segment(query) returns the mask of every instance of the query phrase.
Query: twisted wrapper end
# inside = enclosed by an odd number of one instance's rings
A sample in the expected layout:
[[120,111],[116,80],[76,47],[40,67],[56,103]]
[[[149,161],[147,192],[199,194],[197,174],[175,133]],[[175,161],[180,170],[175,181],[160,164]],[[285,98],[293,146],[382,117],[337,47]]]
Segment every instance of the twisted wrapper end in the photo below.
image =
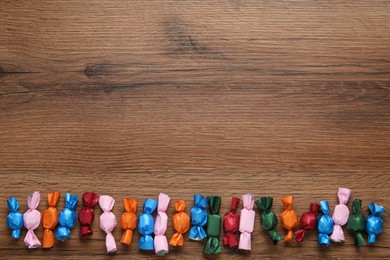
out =
[[39,247],[41,244],[39,240],[35,234],[33,230],[29,229],[31,230],[28,230],[26,236],[24,240],[25,245],[29,248],[27,249],[33,249]]
[[284,239],[273,229],[272,230],[268,230],[268,232],[272,241],[274,245],[276,245],[282,240]]
[[127,245],[130,245],[132,241],[133,234],[133,230],[131,229],[126,229],[126,231],[125,229],[121,238],[121,241],[120,242]]
[[294,234],[292,230],[288,230],[288,232],[286,236],[284,237],[284,241],[289,242],[292,240]]
[[21,229],[15,229],[10,233],[12,233],[12,237],[16,239],[19,239],[21,235]]
[[295,232],[296,241],[298,242],[302,242],[304,240],[305,234],[306,231],[304,229],[300,229]]
[[318,236],[318,240],[320,245],[325,246],[329,246],[330,244],[330,239],[329,235],[323,233],[319,233]]
[[352,191],[350,189],[346,188],[339,188],[338,191],[338,195],[339,203],[341,204],[345,204],[343,205],[347,204],[348,201],[350,197]]
[[219,243],[218,238],[214,237],[209,237],[203,251],[204,253],[209,254],[215,255],[220,253],[221,251],[222,253],[222,249]]
[[206,233],[203,227],[201,226],[193,226],[190,230],[189,237],[190,239],[195,240],[202,240],[206,237],[207,237]]
[[356,246],[361,247],[359,246],[364,246],[365,244],[364,238],[362,232],[355,232],[354,236],[355,244]]
[[91,225],[81,225],[79,233],[79,236],[82,237],[92,236],[93,234],[93,232],[90,226]]
[[138,247],[143,250],[154,250],[154,241],[152,236],[150,235],[144,235],[140,238],[139,242]]
[[225,246],[234,247],[238,246],[239,242],[237,236],[234,232],[230,231],[226,232],[223,238],[223,242]]
[[184,244],[184,238],[182,234],[178,232],[176,232],[172,237],[169,243],[170,245],[175,246],[183,246]]
[[56,239],[60,240],[60,241],[64,242],[69,239],[70,239],[70,236],[71,232],[69,228],[65,227],[58,227],[55,235]]
[[113,253],[117,250],[116,243],[115,244],[115,239],[111,232],[108,232],[106,236],[106,246],[107,252],[108,254]]
[[251,233],[247,232],[243,232],[240,234],[240,238],[238,247],[239,249],[244,250],[251,251]]
[[54,245],[54,234],[52,230],[50,229],[44,229],[42,243],[42,248],[52,248]]
[[165,235],[156,235],[154,239],[155,252],[157,256],[162,256],[166,255],[169,251],[168,243],[167,239]]
[[330,239],[335,242],[344,242],[345,240],[345,236],[343,231],[341,225],[335,224],[333,229],[333,233],[331,234]]

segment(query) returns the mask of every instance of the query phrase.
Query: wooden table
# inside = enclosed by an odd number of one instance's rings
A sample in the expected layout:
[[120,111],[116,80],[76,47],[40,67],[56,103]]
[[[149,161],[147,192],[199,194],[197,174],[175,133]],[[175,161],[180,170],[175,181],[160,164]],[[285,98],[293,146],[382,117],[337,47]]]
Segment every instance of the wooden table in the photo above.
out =
[[[89,239],[80,241],[78,237],[79,224],[73,229],[71,240],[57,245],[51,250],[26,250],[22,239],[13,241],[4,219],[8,213],[6,201],[11,195],[20,199],[22,212],[27,209],[27,194],[38,189],[42,193],[41,212],[47,207],[46,194],[56,190],[62,193],[59,209],[63,209],[64,193],[69,192],[80,195],[89,190],[113,196],[117,201],[114,210],[118,220],[123,211],[122,199],[127,196],[139,200],[138,213],[146,197],[157,198],[159,192],[168,193],[173,200],[186,199],[190,210],[194,193],[222,196],[221,215],[228,211],[231,196],[251,192],[257,197],[267,195],[274,196],[274,211],[279,215],[283,208],[280,198],[291,194],[295,196],[294,208],[301,214],[308,210],[309,203],[328,199],[332,209],[337,204],[337,187],[349,187],[353,191],[351,199],[362,198],[365,214],[369,202],[375,202],[390,208],[390,2],[385,0],[359,1],[184,1],[13,1],[1,0],[0,8],[0,255],[7,258],[106,258],[104,241],[105,233],[99,229],[98,216],[93,227],[95,234]],[[226,248],[220,258],[327,258],[340,257],[355,258],[390,257],[390,227],[388,214],[384,214],[385,226],[376,245],[358,249],[354,246],[352,234],[346,230],[346,244],[319,248],[314,232],[302,243],[271,245],[267,234],[261,230],[257,211],[252,253],[245,255]],[[119,244],[122,231],[118,226],[114,233],[119,247],[115,258],[152,257],[153,253],[144,253],[137,250],[138,232],[129,248]],[[186,239],[185,248],[172,249],[168,257],[202,258],[202,244]],[[170,218],[174,212],[172,202],[168,211]],[[169,221],[168,238],[174,233]],[[41,238],[43,229],[39,227],[36,234]],[[279,224],[277,231],[286,234]],[[97,217],[102,211],[96,207]]]

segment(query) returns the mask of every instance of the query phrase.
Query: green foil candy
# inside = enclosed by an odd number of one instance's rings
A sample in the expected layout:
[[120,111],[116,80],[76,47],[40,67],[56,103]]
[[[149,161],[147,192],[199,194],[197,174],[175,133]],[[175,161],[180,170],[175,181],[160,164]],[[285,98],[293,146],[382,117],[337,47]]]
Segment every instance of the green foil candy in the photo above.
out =
[[356,199],[353,201],[352,208],[352,213],[348,220],[347,228],[352,231],[354,232],[354,238],[356,247],[357,246],[364,246],[365,244],[364,238],[362,233],[365,229],[365,224],[366,220],[364,216],[361,213],[361,206],[362,202],[360,199]]
[[276,216],[271,210],[273,202],[273,198],[271,197],[262,197],[258,199],[255,202],[257,206],[261,211],[261,215],[260,219],[262,228],[268,232],[274,245],[275,245],[280,241],[283,239],[274,229],[278,223],[277,217]]
[[220,207],[221,201],[221,197],[219,196],[210,196],[209,199],[209,209],[211,214],[208,215],[208,219],[207,228],[206,232],[209,238],[208,239],[207,243],[205,245],[203,252],[206,254],[218,254],[223,251],[220,245],[219,240],[221,229],[221,217],[219,214]]

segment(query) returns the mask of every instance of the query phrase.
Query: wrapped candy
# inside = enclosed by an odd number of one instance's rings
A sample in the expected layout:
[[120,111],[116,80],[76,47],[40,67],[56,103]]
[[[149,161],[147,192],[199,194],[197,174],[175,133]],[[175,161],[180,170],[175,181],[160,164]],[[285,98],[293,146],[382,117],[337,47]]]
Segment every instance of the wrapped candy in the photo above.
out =
[[124,231],[120,242],[124,244],[130,245],[132,241],[133,234],[133,230],[136,228],[137,222],[137,217],[136,212],[138,203],[135,199],[125,198],[123,201],[124,207],[126,212],[122,214],[120,221],[120,225],[121,227]]
[[210,196],[209,199],[209,209],[211,214],[208,215],[207,232],[207,236],[209,237],[204,247],[203,252],[207,254],[219,254],[222,250],[220,245],[219,240],[221,229],[221,217],[219,214],[220,207],[221,201],[221,197],[219,196]]
[[311,203],[310,206],[310,211],[303,214],[300,219],[299,225],[300,229],[299,230],[295,232],[296,240],[298,242],[302,242],[304,239],[305,233],[308,231],[315,230],[315,229],[317,225],[317,216],[320,205],[316,203]]
[[61,241],[65,241],[69,239],[70,238],[71,230],[75,225],[77,216],[75,211],[78,201],[78,196],[74,195],[70,193],[66,193],[65,198],[65,207],[61,212],[58,219],[59,226],[56,231],[55,238]]
[[277,226],[278,222],[276,215],[271,211],[272,206],[273,202],[273,198],[271,197],[262,197],[258,199],[257,198],[256,203],[257,207],[261,210],[261,218],[260,216],[261,224],[262,228],[268,231],[268,232],[273,243],[275,245],[280,241],[283,239],[274,229]]
[[139,216],[138,225],[138,230],[141,235],[142,235],[139,241],[138,247],[143,250],[154,250],[154,241],[152,236],[154,229],[154,220],[152,215],[155,210],[156,210],[158,202],[156,200],[152,199],[146,199],[143,206],[143,213]]
[[81,237],[85,237],[90,236],[94,233],[93,232],[90,226],[94,220],[94,211],[93,207],[97,204],[99,200],[99,196],[93,192],[85,192],[82,197],[82,200],[84,205],[79,212],[78,217],[78,219],[81,225],[79,233],[80,238]]
[[172,237],[169,243],[170,245],[177,246],[183,246],[184,244],[184,239],[183,234],[189,230],[190,226],[190,219],[189,215],[185,212],[186,202],[183,200],[179,200],[174,203],[175,210],[176,212],[173,217],[172,222],[173,220],[173,226],[176,232]]
[[115,216],[111,211],[115,203],[115,200],[111,196],[103,195],[99,197],[99,205],[103,212],[100,216],[100,227],[106,234],[106,245],[107,253],[111,253],[115,252],[117,248],[116,245],[114,236],[112,235],[112,231],[113,231],[117,224],[116,218]]
[[281,214],[281,220],[283,228],[287,230],[288,232],[284,239],[286,242],[290,242],[292,240],[293,236],[293,230],[297,225],[298,227],[298,215],[296,211],[292,210],[292,208],[293,196],[286,196],[288,197],[282,198],[282,202],[285,208],[285,209]]
[[55,193],[48,194],[48,205],[49,207],[43,212],[43,216],[42,220],[44,229],[42,243],[42,247],[45,248],[52,248],[54,245],[54,233],[53,231],[56,227],[58,223],[58,212],[56,208],[56,205],[60,196],[60,192],[53,192]]
[[383,219],[379,216],[385,212],[385,208],[382,206],[378,205],[374,203],[372,203],[368,205],[369,212],[370,210],[371,215],[368,216],[366,224],[366,230],[368,234],[368,242],[369,244],[376,243],[376,236],[380,234],[382,232],[383,228]]
[[330,239],[329,235],[333,232],[334,224],[333,220],[329,215],[329,208],[328,201],[324,200],[325,201],[320,201],[320,208],[323,214],[318,220],[318,241],[320,245],[330,246]]
[[167,229],[168,219],[166,212],[167,209],[170,201],[170,197],[164,193],[160,193],[159,196],[158,201],[157,214],[155,222],[154,231],[155,236],[154,240],[154,244],[155,250],[156,255],[162,256],[168,253],[168,242],[165,233]]
[[208,203],[208,198],[204,198],[202,195],[196,194],[194,196],[194,206],[191,210],[191,218],[192,228],[190,229],[189,238],[193,240],[202,240],[207,236],[205,232],[203,227],[207,224],[207,217],[206,207]]
[[19,203],[17,199],[15,197],[11,197],[11,198],[7,200],[8,207],[10,211],[10,212],[7,217],[7,222],[8,226],[12,231],[12,236],[15,240],[20,238],[21,230],[24,224],[23,219],[23,215],[22,213],[18,211],[19,207]]
[[24,240],[25,244],[29,249],[33,249],[41,245],[40,241],[39,240],[35,234],[34,231],[39,225],[41,220],[41,213],[37,210],[35,209],[38,207],[40,200],[40,193],[38,192],[34,192],[33,194],[28,196],[28,205],[29,209],[24,213],[23,218],[25,228],[28,230]]
[[331,240],[335,242],[344,242],[345,240],[344,231],[343,233],[342,226],[346,224],[347,224],[349,216],[349,210],[346,204],[348,201],[351,194],[351,190],[346,188],[339,188],[338,191],[339,204],[337,205],[336,206],[332,216],[332,218],[334,222],[334,227],[332,235],[330,237]]
[[241,213],[239,229],[241,233],[240,235],[240,239],[238,248],[242,250],[246,250],[250,251],[251,249],[251,233],[253,233],[254,227],[255,215],[255,211],[253,210],[254,202],[254,196],[250,193],[242,195],[243,207],[241,211]]
[[352,213],[348,220],[347,228],[352,231],[354,232],[354,237],[355,245],[357,246],[361,246],[365,245],[365,243],[364,238],[362,233],[365,229],[365,218],[361,213],[361,205],[362,201],[360,199],[356,199],[353,201],[352,208]]
[[240,219],[238,213],[237,215],[237,210],[240,203],[240,199],[236,197],[232,197],[232,199],[230,207],[230,211],[224,215],[223,224],[225,234],[223,238],[223,242],[225,246],[234,247],[238,246],[237,232],[239,228],[239,223]]

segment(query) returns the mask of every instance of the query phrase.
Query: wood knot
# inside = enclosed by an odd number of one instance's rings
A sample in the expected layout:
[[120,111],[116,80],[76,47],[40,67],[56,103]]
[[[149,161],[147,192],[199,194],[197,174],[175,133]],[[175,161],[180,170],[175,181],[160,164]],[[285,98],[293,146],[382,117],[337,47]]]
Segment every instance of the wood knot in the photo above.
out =
[[86,67],[85,72],[84,70],[85,75],[89,77],[92,76],[94,72],[92,68],[88,67]]

